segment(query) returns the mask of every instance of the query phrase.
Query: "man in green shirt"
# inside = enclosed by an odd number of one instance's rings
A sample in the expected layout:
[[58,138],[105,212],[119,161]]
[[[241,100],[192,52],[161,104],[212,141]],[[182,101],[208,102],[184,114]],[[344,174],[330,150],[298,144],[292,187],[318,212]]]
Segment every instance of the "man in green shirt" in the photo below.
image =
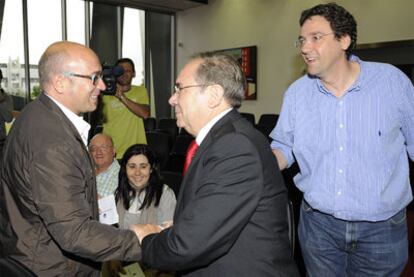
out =
[[121,159],[124,153],[129,146],[136,143],[147,144],[143,120],[150,116],[150,111],[148,94],[144,86],[138,86],[132,85],[132,80],[135,76],[135,67],[133,61],[128,58],[121,58],[116,64],[124,69],[124,73],[118,78],[116,92],[115,96],[109,95],[103,96],[103,113],[104,117],[103,128],[103,132],[112,137],[116,151],[116,158]]

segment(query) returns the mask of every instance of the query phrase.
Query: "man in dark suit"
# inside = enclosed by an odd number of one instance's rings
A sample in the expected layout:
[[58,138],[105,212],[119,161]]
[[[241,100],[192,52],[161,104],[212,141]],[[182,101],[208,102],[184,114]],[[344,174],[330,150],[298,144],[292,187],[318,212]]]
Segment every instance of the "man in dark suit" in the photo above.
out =
[[157,234],[158,228],[151,225],[137,225],[132,227],[142,242],[143,262],[154,268],[179,271],[186,276],[294,276],[298,275],[295,263],[292,259],[288,236],[287,211],[287,192],[280,173],[273,168],[278,165],[270,149],[267,139],[239,114],[236,108],[240,107],[246,89],[244,76],[237,62],[228,56],[208,53],[204,53],[193,57],[180,73],[177,79],[175,90],[169,102],[175,109],[178,126],[184,128],[195,137],[199,147],[184,177],[175,213],[173,225]]
[[92,111],[96,108],[98,95],[105,87],[101,77],[101,64],[95,53],[90,49],[80,44],[68,42],[57,42],[48,47],[39,62],[39,70],[40,82],[43,93],[35,100],[26,106],[24,110],[14,123],[5,145],[3,163],[1,170],[0,203],[0,256],[23,265],[38,276],[100,276],[100,261],[113,260],[139,260],[141,254],[138,240],[133,232],[128,230],[120,230],[108,225],[100,224],[98,220],[97,194],[93,164],[86,147],[90,125],[82,119],[81,114]]

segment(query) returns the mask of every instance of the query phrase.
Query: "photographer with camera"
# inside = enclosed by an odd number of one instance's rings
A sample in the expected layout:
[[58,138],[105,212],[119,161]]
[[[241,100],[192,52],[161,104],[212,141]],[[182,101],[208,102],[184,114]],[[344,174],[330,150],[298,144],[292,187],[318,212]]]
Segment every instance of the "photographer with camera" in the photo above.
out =
[[105,93],[102,100],[103,105],[102,110],[104,118],[103,127],[103,133],[107,134],[113,138],[114,146],[117,151],[116,158],[120,159],[128,147],[134,144],[147,144],[143,120],[150,116],[149,100],[146,88],[143,85],[139,86],[132,85],[132,80],[135,76],[135,67],[133,61],[128,58],[122,58],[115,64],[119,67],[123,67],[123,74],[118,77],[116,86],[112,95]]

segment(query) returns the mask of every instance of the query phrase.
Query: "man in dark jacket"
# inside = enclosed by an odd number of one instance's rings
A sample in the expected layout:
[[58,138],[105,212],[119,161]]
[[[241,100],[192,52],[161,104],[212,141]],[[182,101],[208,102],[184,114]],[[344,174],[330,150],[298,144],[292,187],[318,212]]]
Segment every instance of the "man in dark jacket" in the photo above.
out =
[[288,236],[287,211],[287,191],[280,173],[271,167],[277,167],[277,162],[270,149],[267,139],[236,111],[241,104],[245,91],[245,79],[240,67],[233,59],[227,56],[207,53],[195,57],[185,66],[178,76],[175,91],[169,102],[175,109],[178,125],[194,136],[199,147],[184,177],[175,212],[173,226],[158,234],[146,235],[158,229],[152,225],[136,226],[135,230],[142,241],[143,262],[160,269],[177,270],[188,276],[298,276],[296,265],[292,259]]
[[15,260],[40,276],[99,276],[100,262],[108,260],[139,260],[141,252],[138,241],[134,233],[128,230],[118,230],[111,226],[99,224],[95,176],[92,161],[86,147],[89,124],[82,119],[81,114],[92,111],[96,108],[98,96],[105,86],[101,78],[101,64],[96,54],[90,49],[80,44],[69,42],[57,42],[48,47],[39,62],[39,70],[40,82],[43,93],[25,108],[14,124],[5,145],[0,190],[0,252],[2,257]]
[[5,92],[1,86],[1,83],[3,79],[3,74],[1,68],[0,71],[0,158],[2,155],[2,150],[6,137],[6,131],[5,122],[11,122],[13,119],[13,102],[12,97]]

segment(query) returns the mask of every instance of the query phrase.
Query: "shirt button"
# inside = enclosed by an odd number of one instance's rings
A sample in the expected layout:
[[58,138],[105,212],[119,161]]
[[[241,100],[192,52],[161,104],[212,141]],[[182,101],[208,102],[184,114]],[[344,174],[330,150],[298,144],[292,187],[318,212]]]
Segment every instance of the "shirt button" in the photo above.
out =
[[340,125],[339,123],[339,127],[342,128],[345,126],[341,123]]
[[342,146],[338,148],[340,149],[338,150],[343,151],[343,147]]
[[339,101],[339,105],[342,106],[343,105],[343,101]]
[[342,171],[344,170],[340,169],[337,171],[342,174],[344,172]]
[[340,191],[338,191],[337,194],[339,196],[343,193]]

